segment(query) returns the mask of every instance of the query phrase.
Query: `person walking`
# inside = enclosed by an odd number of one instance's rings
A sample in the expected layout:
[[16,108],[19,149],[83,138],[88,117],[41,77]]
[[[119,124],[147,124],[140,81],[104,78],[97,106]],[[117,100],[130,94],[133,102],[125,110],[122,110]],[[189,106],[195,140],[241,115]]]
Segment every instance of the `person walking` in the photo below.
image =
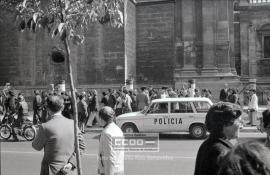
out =
[[42,120],[41,118],[42,114],[42,98],[39,91],[37,90],[34,91],[35,96],[33,100],[33,124],[36,124]]
[[[74,142],[75,137],[74,136],[74,121],[70,119],[64,117],[61,113],[64,107],[64,103],[63,99],[58,96],[50,96],[47,100],[47,108],[49,117],[47,122],[40,124],[37,133],[37,135],[33,141],[32,146],[35,150],[39,151],[44,149],[44,153],[41,165],[40,175],[56,175],[72,173],[76,174],[76,158]],[[80,139],[79,140],[80,149],[82,152],[85,148],[84,141],[82,135],[78,133]]]
[[109,97],[106,92],[102,92],[102,95],[101,102],[103,105],[104,106],[108,106],[109,102],[108,104]]
[[150,101],[149,102],[149,97],[146,93],[146,91],[145,93],[146,89],[145,87],[141,87],[141,91],[138,95],[137,93],[136,100],[137,104],[137,108],[139,111],[143,110],[149,105]]
[[115,109],[116,101],[116,96],[115,98],[116,94],[115,90],[111,89],[108,89],[109,98],[108,99],[108,106],[109,106],[113,109]]
[[18,110],[17,114],[18,112],[18,116],[17,123],[18,121],[18,126],[21,127],[23,123],[27,120],[27,118],[29,115],[29,110],[28,105],[24,98],[22,94],[21,93],[18,97],[17,112]]
[[255,126],[256,125],[255,120],[257,120],[258,103],[258,98],[256,94],[256,90],[255,89],[251,89],[250,92],[250,99],[248,104],[248,108],[249,122],[248,121],[247,125]]
[[79,128],[83,134],[84,132],[85,134],[85,122],[87,118],[88,114],[87,109],[87,103],[85,101],[85,95],[81,94],[79,96],[79,102],[77,103],[78,113],[78,124]]
[[16,100],[16,96],[14,91],[10,90],[7,94],[7,98],[5,102],[5,116],[2,121],[2,123],[5,123],[8,119],[10,117],[14,115],[12,114],[16,114],[17,110]]
[[88,126],[92,127],[93,125],[94,120],[95,120],[98,113],[99,104],[97,103],[99,103],[98,100],[97,91],[94,89],[92,92],[92,97],[90,101],[88,106],[89,108],[90,114],[88,122],[91,124]]
[[116,107],[115,111],[116,117],[122,114],[123,112],[123,108],[122,110],[123,106],[123,102],[122,95],[120,91],[117,91],[116,96]]
[[131,106],[132,112],[138,111],[137,110],[137,106],[136,103],[137,105],[136,100],[136,95],[134,91],[133,90],[129,90],[129,95],[131,98]]
[[219,97],[220,101],[227,102],[228,100],[228,85],[226,82],[224,85],[224,88],[220,90],[220,96]]
[[132,112],[132,110],[131,106],[132,100],[130,96],[129,95],[129,94],[127,90],[123,90],[123,113],[127,113]]
[[240,119],[241,111],[239,106],[231,103],[225,102],[219,102],[211,107],[208,112],[206,116],[205,123],[207,130],[211,133],[207,140],[202,143],[197,154],[195,169],[194,175],[217,175],[218,171],[220,168],[220,161],[227,152],[233,148],[233,144],[229,141],[238,137],[239,130],[240,124]]
[[115,138],[119,139],[123,139],[124,138],[122,130],[114,123],[115,114],[113,109],[111,107],[105,106],[100,109],[99,114],[98,121],[104,128],[100,136],[99,143],[99,150],[98,157],[99,155],[98,166],[98,174],[105,175],[124,175],[124,148],[116,149],[114,140]]

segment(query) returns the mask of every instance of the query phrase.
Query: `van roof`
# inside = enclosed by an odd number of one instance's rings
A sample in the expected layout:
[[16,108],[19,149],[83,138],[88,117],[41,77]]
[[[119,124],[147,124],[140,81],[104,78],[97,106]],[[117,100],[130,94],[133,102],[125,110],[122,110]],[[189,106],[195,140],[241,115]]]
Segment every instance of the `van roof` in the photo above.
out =
[[181,97],[177,98],[168,98],[156,99],[151,102],[169,102],[184,101],[206,101],[212,103],[210,99],[205,97]]

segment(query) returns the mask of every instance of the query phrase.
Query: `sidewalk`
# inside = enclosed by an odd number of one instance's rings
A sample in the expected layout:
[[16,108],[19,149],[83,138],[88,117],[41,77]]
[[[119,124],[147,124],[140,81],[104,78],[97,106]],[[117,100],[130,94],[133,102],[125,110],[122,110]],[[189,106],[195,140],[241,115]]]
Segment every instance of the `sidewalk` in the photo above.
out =
[[245,126],[241,129],[240,130],[241,133],[255,132],[261,133],[260,132],[257,128],[257,126]]

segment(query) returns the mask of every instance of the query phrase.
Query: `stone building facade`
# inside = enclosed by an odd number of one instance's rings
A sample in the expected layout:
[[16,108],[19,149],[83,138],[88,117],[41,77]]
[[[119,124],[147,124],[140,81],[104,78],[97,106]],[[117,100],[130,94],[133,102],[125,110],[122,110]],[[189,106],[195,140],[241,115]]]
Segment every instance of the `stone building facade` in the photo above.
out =
[[[270,79],[269,59],[270,55],[270,30],[269,11],[270,5],[267,0],[135,0],[127,0],[125,7],[126,14],[124,28],[112,28],[106,25],[96,24],[89,25],[88,29],[85,34],[85,43],[80,46],[71,45],[72,63],[76,87],[91,88],[118,87],[128,78],[134,78],[136,86],[145,85],[152,85],[159,87],[165,85],[179,88],[190,79],[195,79],[198,88],[210,88],[215,95],[225,82],[243,89],[248,82],[250,78],[255,78],[260,86],[266,90]],[[0,83],[3,84],[8,81],[17,86],[28,87],[44,87],[52,83],[56,84],[66,78],[66,73],[65,65],[53,63],[50,58],[52,49],[62,46],[50,37],[46,31],[39,29],[34,33],[27,30],[19,33],[12,21],[14,14],[1,10],[0,14],[4,20],[0,21]]]

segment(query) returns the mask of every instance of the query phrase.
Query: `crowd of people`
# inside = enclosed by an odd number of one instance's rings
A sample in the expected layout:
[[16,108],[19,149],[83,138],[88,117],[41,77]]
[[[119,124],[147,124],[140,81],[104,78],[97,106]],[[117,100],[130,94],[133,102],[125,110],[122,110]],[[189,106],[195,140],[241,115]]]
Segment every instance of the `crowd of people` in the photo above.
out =
[[[239,131],[241,120],[242,109],[239,104],[239,97],[235,89],[229,89],[225,84],[225,88],[220,91],[219,102],[214,104],[207,113],[205,123],[207,129],[210,134],[208,138],[203,142],[198,151],[194,175],[207,175],[238,175],[251,174],[270,175],[270,110],[265,110],[262,115],[262,120],[263,126],[267,135],[265,145],[253,141],[241,143],[233,145],[230,140],[238,138]],[[92,127],[96,123],[104,128],[100,136],[98,168],[98,173],[103,175],[124,174],[124,150],[114,150],[112,137],[123,137],[123,132],[114,122],[117,116],[124,113],[142,110],[148,107],[152,99],[163,98],[190,97],[206,97],[211,99],[211,91],[206,89],[200,91],[192,88],[176,90],[166,87],[159,89],[155,89],[151,87],[141,87],[138,92],[135,90],[129,90],[124,87],[118,90],[110,89],[102,92],[101,98],[96,90],[84,91],[76,93],[77,100],[79,128],[79,142],[81,153],[85,149],[85,145],[82,133],[84,133],[86,126]],[[32,144],[33,148],[37,150],[45,149],[41,167],[40,175],[55,174],[61,173],[66,174],[76,170],[76,164],[74,146],[74,140],[73,113],[70,94],[66,92],[42,92],[35,90],[32,104],[33,106],[33,120],[34,124],[39,124],[37,135]],[[17,94],[6,85],[0,100],[3,112],[9,115],[16,112],[18,116],[17,124],[20,125],[29,113],[28,105],[21,93]],[[255,89],[250,90],[249,110],[251,114],[258,109],[256,105],[258,102]]]
[[[76,92],[78,112],[79,129],[84,133],[87,126],[92,127],[97,123],[96,119],[99,109],[104,106],[109,106],[115,111],[115,115],[118,116],[124,113],[139,111],[148,107],[152,100],[160,98],[192,97],[204,97],[208,98],[214,102],[220,101],[229,102],[236,104],[240,104],[238,90],[235,88],[229,88],[226,83],[224,89],[221,89],[219,99],[212,96],[211,90],[207,89],[203,89],[201,90],[194,88],[190,85],[187,87],[184,86],[180,89],[173,90],[171,87],[153,88],[152,86],[131,90],[124,87],[117,89],[108,89],[98,94],[97,90],[93,89],[85,91]],[[71,102],[71,96],[69,92],[65,92],[43,91],[35,90],[32,102],[33,118],[33,124],[44,123],[47,119],[46,99],[50,96],[57,95],[64,99],[64,108],[62,112],[63,115],[68,118],[72,118],[73,112]],[[10,83],[7,83],[0,97],[0,113],[12,114],[13,113],[20,113],[19,118],[21,124],[29,114],[28,104],[26,102],[22,93],[16,95],[13,90],[10,89]],[[250,105],[250,116],[255,116],[258,107]],[[249,104],[259,104],[256,100]],[[251,120],[255,117],[250,117],[251,124],[255,123]]]

